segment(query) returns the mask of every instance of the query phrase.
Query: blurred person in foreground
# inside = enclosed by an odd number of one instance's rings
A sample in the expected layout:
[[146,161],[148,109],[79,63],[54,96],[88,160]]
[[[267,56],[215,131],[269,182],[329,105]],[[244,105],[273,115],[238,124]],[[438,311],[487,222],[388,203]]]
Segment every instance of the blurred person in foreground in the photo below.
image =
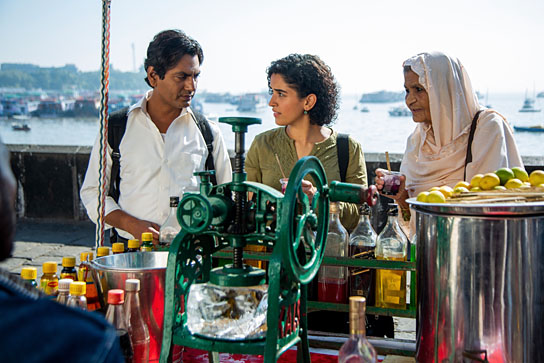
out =
[[[0,350],[3,362],[124,362],[116,330],[98,314],[67,307],[57,303],[41,292],[5,270],[0,269],[0,308],[2,315],[0,322]],[[2,237],[0,244],[0,261],[10,258],[15,228],[15,199],[16,183],[10,168],[8,152],[0,140],[0,229]]]
[[[479,104],[467,72],[459,60],[440,52],[420,53],[403,63],[404,72],[405,101],[417,126],[408,139],[400,169],[401,174],[401,185],[397,194],[389,197],[395,200],[401,210],[404,221],[412,220],[407,199],[433,187],[448,186],[453,187],[458,182],[463,180],[470,181],[474,175],[492,172],[503,167],[524,167],[514,139],[512,128],[503,116],[494,110],[485,108]],[[384,182],[383,178],[387,171],[383,169],[377,169],[375,180],[378,190],[383,189]],[[411,235],[415,233],[415,224],[411,223]]]
[[[185,191],[198,192],[200,180],[193,172],[205,170],[209,152],[205,138],[198,124],[199,115],[191,109],[191,102],[195,94],[204,56],[200,44],[180,30],[166,30],[157,34],[149,44],[144,65],[147,73],[146,82],[151,88],[140,101],[129,108],[126,123],[126,130],[119,145],[120,159],[120,178],[118,203],[110,194],[105,199],[105,221],[108,227],[113,226],[118,234],[118,241],[124,242],[128,239],[139,238],[143,232],[151,232],[154,238],[153,243],[157,245],[160,226],[167,218],[170,210],[169,199],[172,195],[182,198]],[[98,218],[99,174],[100,165],[99,161],[100,139],[99,135],[92,150],[86,175],[80,194],[90,219],[96,223]],[[218,184],[230,182],[233,176],[229,156],[218,125],[203,118],[202,122],[213,137],[211,154]],[[112,147],[108,145],[106,173],[106,190],[110,189],[112,164]]]

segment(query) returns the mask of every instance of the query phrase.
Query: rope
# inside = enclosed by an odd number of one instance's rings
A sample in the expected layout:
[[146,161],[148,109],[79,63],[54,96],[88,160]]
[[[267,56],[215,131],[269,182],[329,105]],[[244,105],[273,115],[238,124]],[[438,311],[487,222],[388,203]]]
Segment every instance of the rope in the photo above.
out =
[[108,118],[109,77],[109,66],[110,62],[109,57],[110,35],[110,8],[111,0],[102,0],[102,21],[101,74],[100,101],[100,160],[98,194],[98,205],[97,209],[98,215],[96,226],[95,247],[104,246],[104,241],[105,223],[104,219],[105,211],[106,185],[107,146]]

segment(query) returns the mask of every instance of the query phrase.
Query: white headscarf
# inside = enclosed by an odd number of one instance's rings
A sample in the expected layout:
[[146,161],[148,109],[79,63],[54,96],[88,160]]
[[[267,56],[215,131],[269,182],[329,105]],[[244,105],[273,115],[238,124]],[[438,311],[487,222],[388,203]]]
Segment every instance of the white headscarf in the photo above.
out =
[[[467,72],[459,60],[439,52],[419,54],[405,61],[403,65],[408,66],[419,76],[419,82],[428,93],[432,124],[418,123],[413,133],[409,136],[400,171],[406,176],[406,185],[411,197],[433,186],[454,185],[463,178],[469,134],[472,121],[478,110],[483,109],[479,104]],[[467,165],[467,180],[477,173],[486,173],[504,166],[522,165],[510,127],[504,118],[493,110],[485,110],[479,115],[477,131],[483,124],[492,130],[489,140],[474,140],[472,145],[474,162]],[[479,155],[476,149],[485,143],[487,153]],[[482,158],[476,158],[473,151]]]

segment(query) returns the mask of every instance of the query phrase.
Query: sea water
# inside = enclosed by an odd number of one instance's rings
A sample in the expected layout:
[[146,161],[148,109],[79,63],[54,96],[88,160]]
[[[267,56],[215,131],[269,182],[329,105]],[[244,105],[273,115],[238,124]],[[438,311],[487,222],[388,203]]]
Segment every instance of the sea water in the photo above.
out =
[[[338,117],[332,127],[339,132],[348,133],[361,144],[364,152],[380,152],[400,153],[404,152],[407,138],[416,126],[411,117],[393,117],[388,114],[389,109],[403,104],[403,102],[391,103],[359,103],[360,95],[348,95],[342,96]],[[97,118],[33,118],[28,121],[31,131],[16,131],[11,128],[11,120],[0,118],[0,136],[6,144],[92,146],[99,131],[99,122]],[[483,104],[489,104],[504,116],[514,126],[531,126],[544,124],[544,112],[534,113],[518,113],[524,101],[524,94],[490,94],[488,100],[479,100]],[[267,107],[251,113],[242,113],[236,110],[236,106],[222,103],[204,103],[204,112],[210,120],[217,121],[218,117],[236,116],[257,117],[262,119],[262,125],[249,126],[246,138],[246,151],[249,147],[256,134],[276,127],[271,110]],[[544,156],[544,133],[515,132],[514,136],[521,154],[525,156]],[[219,124],[228,149],[234,149],[234,134],[229,124]],[[535,108],[544,109],[544,99],[536,98]],[[361,106],[366,106],[370,112],[360,112]]]

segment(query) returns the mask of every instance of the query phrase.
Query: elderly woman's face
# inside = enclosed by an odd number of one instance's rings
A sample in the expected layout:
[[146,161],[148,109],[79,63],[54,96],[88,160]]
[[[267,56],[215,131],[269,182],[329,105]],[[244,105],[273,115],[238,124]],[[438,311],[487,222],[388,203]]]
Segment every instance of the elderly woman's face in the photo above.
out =
[[428,93],[419,82],[419,76],[411,70],[403,72],[405,80],[404,85],[406,93],[405,99],[406,104],[411,111],[414,122],[431,122],[431,116]]

